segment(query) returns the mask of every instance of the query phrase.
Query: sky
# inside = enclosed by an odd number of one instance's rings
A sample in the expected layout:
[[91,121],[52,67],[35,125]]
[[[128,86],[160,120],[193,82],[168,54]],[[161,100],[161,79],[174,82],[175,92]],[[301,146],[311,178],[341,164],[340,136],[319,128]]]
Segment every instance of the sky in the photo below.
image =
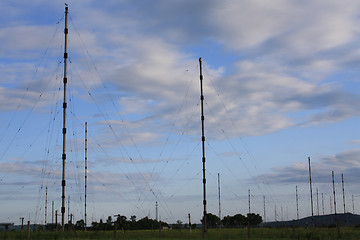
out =
[[[261,215],[266,221],[295,219],[298,209],[301,218],[311,215],[308,156],[311,160],[315,214],[334,213],[332,175],[334,170],[337,207],[337,212],[360,213],[360,192],[358,188],[360,165],[359,108],[360,92],[359,68],[360,60],[360,2],[353,0],[340,1],[326,0],[305,1],[277,0],[272,1],[248,0],[202,0],[106,1],[78,0],[69,2],[68,69],[66,133],[66,216],[71,213],[76,221],[85,218],[85,122],[87,122],[87,224],[118,214],[140,218],[147,216],[155,219],[155,203],[159,204],[159,219],[172,224],[178,220],[187,223],[189,213],[193,222],[199,223],[203,212],[199,61],[202,57],[204,93],[207,211],[219,216],[219,179],[220,183],[221,216],[247,214],[249,208],[248,193],[250,189],[250,211]],[[0,21],[0,200],[1,207],[0,222],[20,223],[21,216],[33,223],[51,223],[55,219],[53,212],[61,207],[63,70],[64,38],[64,1],[17,1],[3,0]],[[344,179],[345,205],[343,201],[341,174]],[[298,191],[298,208],[296,202],[296,186]]]

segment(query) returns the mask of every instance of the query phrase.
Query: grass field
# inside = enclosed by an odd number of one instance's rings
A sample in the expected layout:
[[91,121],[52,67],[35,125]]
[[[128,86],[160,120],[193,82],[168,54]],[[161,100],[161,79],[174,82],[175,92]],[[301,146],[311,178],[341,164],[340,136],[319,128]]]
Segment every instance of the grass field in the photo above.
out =
[[[303,228],[297,228],[294,230],[290,228],[275,228],[271,229],[267,228],[256,228],[251,230],[250,238],[255,240],[270,239],[298,239],[327,240],[338,239],[337,228],[311,228],[307,229]],[[187,230],[168,230],[164,231],[152,230],[139,230],[135,231],[125,231],[125,234],[121,231],[116,231],[116,239],[130,239],[128,240],[143,239],[147,240],[164,239],[180,240],[191,239],[202,239],[202,235],[201,230],[193,230],[191,233]],[[30,239],[102,239],[115,239],[115,235],[114,231],[91,231],[63,232],[65,233],[60,232],[32,231],[30,234]],[[217,239],[247,239],[247,229],[211,229],[205,234],[204,239],[214,240]],[[353,240],[360,239],[360,228],[355,228],[347,227],[340,230],[340,239],[349,239]],[[19,232],[0,232],[0,239],[27,239],[27,231]]]

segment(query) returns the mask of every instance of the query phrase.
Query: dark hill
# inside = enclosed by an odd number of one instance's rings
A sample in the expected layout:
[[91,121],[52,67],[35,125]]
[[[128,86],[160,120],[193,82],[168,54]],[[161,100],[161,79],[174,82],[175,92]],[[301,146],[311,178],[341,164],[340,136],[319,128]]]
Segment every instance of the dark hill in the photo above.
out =
[[[355,226],[360,225],[360,215],[359,215],[348,213],[344,214],[337,214],[335,217],[335,214],[323,215],[318,216],[314,216],[314,225],[317,226],[335,226],[336,224],[336,218],[339,223],[340,226]],[[262,224],[263,227],[291,227],[294,225],[293,224],[298,227],[308,227],[312,226],[312,216],[304,218],[298,220],[288,221],[267,222],[263,223]]]

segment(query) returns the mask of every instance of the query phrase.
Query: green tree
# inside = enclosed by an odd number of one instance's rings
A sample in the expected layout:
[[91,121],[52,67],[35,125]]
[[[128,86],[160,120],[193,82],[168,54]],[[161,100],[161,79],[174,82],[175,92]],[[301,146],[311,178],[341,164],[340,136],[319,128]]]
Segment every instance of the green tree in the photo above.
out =
[[220,221],[220,218],[217,216],[213,214],[209,213],[207,213],[206,216],[207,228],[215,228],[219,225]]
[[83,230],[85,226],[84,220],[82,219],[78,221],[75,223],[75,229],[78,230]]
[[261,216],[258,214],[253,213],[249,213],[248,215],[247,213],[246,223],[246,225],[249,220],[251,226],[255,226],[260,224],[263,221]]

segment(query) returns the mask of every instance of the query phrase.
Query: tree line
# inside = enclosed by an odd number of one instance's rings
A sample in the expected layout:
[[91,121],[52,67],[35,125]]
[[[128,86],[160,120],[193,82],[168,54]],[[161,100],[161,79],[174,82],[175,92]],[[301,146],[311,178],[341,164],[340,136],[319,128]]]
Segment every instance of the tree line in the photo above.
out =
[[[179,219],[175,224],[171,224],[146,217],[138,220],[135,215],[131,216],[128,220],[126,216],[116,215],[114,220],[110,215],[104,222],[101,218],[99,222],[95,221],[91,223],[91,226],[86,229],[91,230],[111,230],[115,229],[120,230],[142,230],[161,229],[165,227],[177,229],[189,228],[190,227],[193,229],[200,227],[196,224],[183,224]],[[227,215],[221,219],[217,216],[211,213],[207,213],[206,217],[207,219],[207,228],[217,228],[221,227],[228,228],[244,227],[249,225],[252,226],[256,226],[263,222],[262,217],[258,214],[250,213],[245,216],[241,214],[237,214],[232,216]],[[80,220],[75,223],[74,228],[77,230],[81,230],[85,228],[84,221]]]

